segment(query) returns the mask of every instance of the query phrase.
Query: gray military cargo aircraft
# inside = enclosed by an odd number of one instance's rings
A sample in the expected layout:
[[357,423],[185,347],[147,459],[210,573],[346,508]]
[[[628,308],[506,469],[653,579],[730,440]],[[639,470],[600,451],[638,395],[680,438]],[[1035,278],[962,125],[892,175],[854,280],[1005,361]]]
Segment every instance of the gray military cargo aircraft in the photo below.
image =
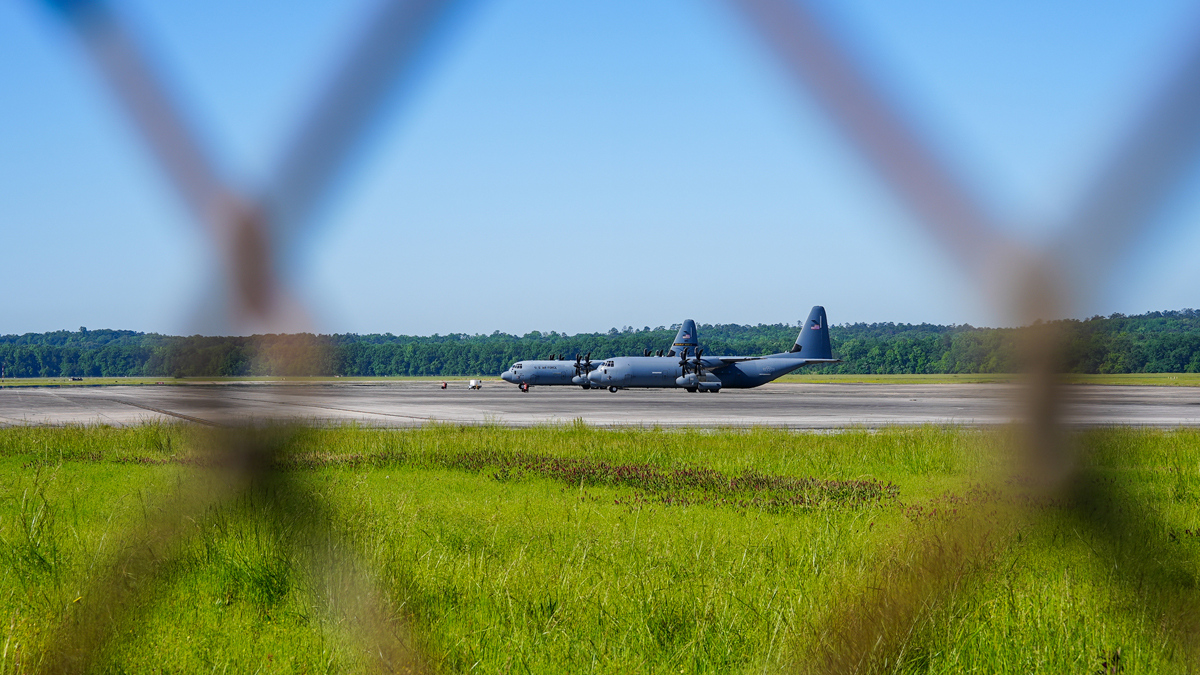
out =
[[[519,385],[522,391],[527,391],[530,385],[573,385],[588,389],[595,387],[588,378],[589,374],[600,366],[593,364],[590,352],[585,355],[576,355],[575,360],[563,359],[561,354],[548,360],[526,360],[515,363],[501,375],[501,379]],[[689,319],[681,327],[666,357],[673,357],[686,349],[695,350],[698,345],[695,323]],[[663,350],[659,350],[656,357],[648,350],[643,353],[646,358],[663,358]]]
[[841,362],[832,356],[825,309],[814,305],[793,346],[788,352],[756,357],[722,356],[703,356],[703,350],[696,347],[696,342],[673,345],[672,353],[667,356],[620,357],[607,360],[587,375],[593,387],[606,387],[612,392],[628,388],[683,388],[690,392],[717,392],[723,388],[750,388],[759,386],[806,365]]

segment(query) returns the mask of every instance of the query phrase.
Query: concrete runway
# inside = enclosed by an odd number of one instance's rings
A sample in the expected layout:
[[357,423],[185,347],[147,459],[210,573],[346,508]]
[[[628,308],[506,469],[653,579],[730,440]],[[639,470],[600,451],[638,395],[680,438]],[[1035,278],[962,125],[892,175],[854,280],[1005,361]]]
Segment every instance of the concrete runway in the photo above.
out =
[[[1015,420],[1022,389],[1015,385],[985,384],[890,385],[886,384],[771,384],[748,390],[727,390],[714,394],[670,390],[586,391],[573,387],[535,387],[527,394],[506,383],[489,382],[475,392],[457,380],[444,392],[436,382],[414,381],[396,383],[275,384],[226,384],[0,389],[0,425],[73,423],[123,425],[155,420],[224,425],[253,420],[290,420],[314,423],[356,422],[376,426],[411,426],[433,421],[469,424],[495,423],[514,427],[578,420],[597,426],[765,426],[811,429],[927,423],[989,425]],[[1121,424],[1160,426],[1200,425],[1200,388],[1176,387],[1074,385],[1063,388],[1068,398],[1067,423],[1078,426]]]

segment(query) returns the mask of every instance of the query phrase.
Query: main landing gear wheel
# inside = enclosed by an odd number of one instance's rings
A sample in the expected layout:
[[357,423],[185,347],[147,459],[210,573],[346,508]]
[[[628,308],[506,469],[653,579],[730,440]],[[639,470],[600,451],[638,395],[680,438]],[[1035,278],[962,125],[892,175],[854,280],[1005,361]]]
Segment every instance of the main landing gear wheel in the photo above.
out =
[[697,392],[697,388],[687,388],[686,391],[690,393],[695,393]]
[[528,393],[529,389],[529,385],[526,383],[522,383],[519,387],[520,391]]
[[614,386],[610,386],[609,389],[610,392],[615,393],[618,391],[618,388]]

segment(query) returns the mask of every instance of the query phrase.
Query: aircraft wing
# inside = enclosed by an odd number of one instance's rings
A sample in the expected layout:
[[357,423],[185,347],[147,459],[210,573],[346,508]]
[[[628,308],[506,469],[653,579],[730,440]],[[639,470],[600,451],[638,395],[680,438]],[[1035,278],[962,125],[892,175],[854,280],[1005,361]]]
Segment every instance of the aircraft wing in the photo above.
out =
[[[728,364],[746,361],[768,358],[767,356],[722,356],[718,359],[723,363]],[[842,362],[842,359],[803,359],[807,363],[837,363]]]

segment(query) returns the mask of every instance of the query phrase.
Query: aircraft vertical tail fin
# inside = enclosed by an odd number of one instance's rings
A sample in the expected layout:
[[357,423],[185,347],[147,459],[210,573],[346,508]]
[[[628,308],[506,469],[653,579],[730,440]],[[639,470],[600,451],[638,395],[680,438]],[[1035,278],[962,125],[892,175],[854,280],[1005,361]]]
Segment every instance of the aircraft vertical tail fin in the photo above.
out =
[[827,318],[824,307],[814,305],[807,320],[803,326],[790,353],[806,358],[819,359],[833,359],[830,341]]
[[668,356],[673,356],[681,354],[687,348],[693,354],[698,346],[698,335],[695,323],[693,319],[687,319],[682,324],[675,338]]

